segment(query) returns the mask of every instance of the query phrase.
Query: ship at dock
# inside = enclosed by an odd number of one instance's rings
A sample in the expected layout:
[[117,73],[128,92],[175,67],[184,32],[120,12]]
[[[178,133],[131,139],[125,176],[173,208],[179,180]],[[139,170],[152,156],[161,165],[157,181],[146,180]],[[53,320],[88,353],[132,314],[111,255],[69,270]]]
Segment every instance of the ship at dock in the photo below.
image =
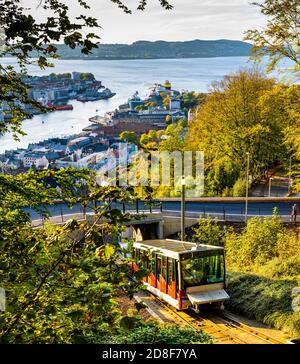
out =
[[77,98],[77,101],[84,102],[92,101],[105,100],[110,98],[116,95],[116,93],[113,93],[109,88],[105,88],[103,91],[99,91],[95,89],[91,89],[87,91],[86,91],[84,95]]

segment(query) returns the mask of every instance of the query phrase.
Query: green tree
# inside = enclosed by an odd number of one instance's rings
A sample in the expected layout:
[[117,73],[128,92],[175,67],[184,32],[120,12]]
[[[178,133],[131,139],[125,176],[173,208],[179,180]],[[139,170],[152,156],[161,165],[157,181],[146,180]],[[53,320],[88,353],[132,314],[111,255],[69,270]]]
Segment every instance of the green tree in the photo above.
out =
[[284,164],[287,171],[289,170],[289,159],[292,158],[292,176],[294,180],[293,187],[294,192],[300,191],[300,139],[300,115],[298,106],[300,101],[300,89],[299,85],[288,86],[280,84],[273,89],[263,95],[260,100],[259,104],[262,110],[261,115],[262,119],[267,121],[272,127],[274,131],[274,135],[273,137],[280,136],[280,140],[283,140],[283,144],[278,144],[278,160]]
[[135,107],[135,110],[138,111],[147,110],[147,107],[144,105],[139,105]]
[[[283,95],[285,102],[285,107],[287,118],[289,121],[288,126],[284,130],[285,141],[285,145],[288,149],[289,157],[291,159],[293,183],[292,186],[292,191],[298,193],[300,192],[300,114],[298,106],[300,102],[300,88],[298,85],[294,85],[286,89]],[[288,169],[290,168],[289,164],[285,167]]]
[[120,138],[121,140],[132,144],[139,145],[139,139],[140,139],[138,135],[134,132],[127,131],[123,131],[120,135]]
[[[269,57],[268,71],[272,71],[278,65],[281,60],[287,59],[293,62],[294,65],[293,70],[296,74],[299,74],[300,68],[300,29],[299,6],[299,0],[263,0],[263,1],[253,3],[260,8],[261,13],[267,17],[268,21],[264,29],[260,30],[256,29],[247,31],[246,33],[245,40],[250,40],[253,44],[252,52],[255,59],[260,59],[265,56]],[[279,68],[283,68],[282,64]]]
[[236,74],[227,76],[221,81],[213,84],[211,93],[207,96],[206,101],[198,112],[196,117],[190,124],[189,130],[185,141],[186,149],[204,151],[205,157],[206,193],[213,193],[220,194],[225,187],[232,187],[238,178],[245,178],[246,162],[246,151],[251,154],[250,173],[255,181],[259,180],[267,174],[268,168],[279,163],[286,157],[287,152],[284,146],[284,129],[288,124],[285,110],[281,101],[275,106],[272,113],[268,113],[272,103],[270,95],[276,91],[275,80],[267,78],[255,69],[247,71],[241,71]]
[[227,291],[231,297],[228,303],[229,308],[241,313],[247,317],[252,318],[288,333],[291,337],[300,338],[299,313],[298,309],[299,298],[291,292],[298,284],[300,277],[300,238],[298,229],[291,229],[283,225],[282,221],[277,215],[276,209],[272,217],[262,218],[252,218],[248,220],[245,229],[227,232],[225,242],[227,277]]
[[[110,187],[103,188],[96,185],[90,171],[69,169],[55,172],[51,171],[35,172],[16,176],[0,175],[0,226],[1,230],[0,243],[0,273],[1,285],[7,292],[7,310],[1,314],[1,324],[0,335],[2,342],[17,343],[55,343],[93,342],[97,336],[106,334],[116,325],[120,315],[116,299],[122,288],[130,297],[137,286],[133,281],[128,281],[130,267],[126,258],[120,259],[120,248],[115,244],[123,229],[122,223],[127,217],[120,211],[111,208],[109,201],[116,199],[126,202],[132,201],[132,193],[118,188]],[[72,205],[78,203],[84,206],[95,206],[93,221],[82,221],[70,220],[61,226],[51,226],[47,225],[36,230],[31,226],[29,213],[24,211],[24,207],[32,208],[47,218],[49,214],[47,206],[59,198]],[[61,192],[47,184],[50,179],[58,184]],[[104,201],[98,208],[95,204],[98,200]],[[88,185],[86,193],[79,193]]]
[[168,126],[161,136],[161,139],[159,145],[159,151],[166,151],[170,152],[177,151],[183,151],[184,149],[185,126],[184,120],[183,122],[182,120]]
[[188,109],[192,109],[198,106],[202,105],[205,100],[207,94],[203,93],[197,93],[193,91],[188,91],[190,92],[183,92],[180,97],[181,103],[182,108]]
[[95,80],[94,75],[92,73],[86,72],[88,73],[81,73],[80,78],[82,80]]

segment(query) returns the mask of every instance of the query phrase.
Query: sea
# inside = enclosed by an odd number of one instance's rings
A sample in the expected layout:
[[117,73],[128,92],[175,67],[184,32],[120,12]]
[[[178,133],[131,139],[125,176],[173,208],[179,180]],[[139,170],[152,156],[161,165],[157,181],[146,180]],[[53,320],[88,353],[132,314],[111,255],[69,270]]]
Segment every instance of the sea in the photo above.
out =
[[[27,147],[29,143],[41,141],[51,137],[60,137],[80,133],[84,127],[90,124],[89,118],[96,115],[103,115],[108,111],[115,110],[119,105],[124,103],[137,91],[142,98],[148,95],[150,86],[156,83],[161,83],[168,79],[171,83],[173,88],[180,91],[185,90],[201,92],[208,92],[213,82],[220,80],[226,75],[233,73],[239,70],[254,67],[247,57],[220,57],[214,58],[170,59],[140,60],[55,60],[54,68],[40,69],[32,64],[28,68],[28,73],[34,75],[45,75],[53,72],[62,73],[75,71],[80,72],[92,72],[97,80],[101,80],[103,85],[117,94],[111,99],[84,103],[74,100],[70,101],[74,108],[69,111],[55,111],[49,114],[37,115],[30,119],[23,121],[22,127],[26,135],[20,137],[20,141],[16,141],[10,133],[0,136],[0,153],[9,150]],[[16,60],[12,58],[1,58],[1,64],[17,66]]]

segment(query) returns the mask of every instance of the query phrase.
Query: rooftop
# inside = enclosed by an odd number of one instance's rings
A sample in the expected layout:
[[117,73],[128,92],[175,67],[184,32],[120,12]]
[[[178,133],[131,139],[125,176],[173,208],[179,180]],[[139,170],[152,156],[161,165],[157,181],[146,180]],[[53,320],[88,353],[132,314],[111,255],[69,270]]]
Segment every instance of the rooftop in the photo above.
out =
[[30,153],[27,153],[23,156],[26,158],[39,158],[43,155],[39,153],[28,152]]
[[83,136],[82,137],[78,137],[69,141],[68,145],[71,145],[79,143],[85,141],[89,141],[90,139],[89,137]]
[[137,242],[137,243],[150,248],[161,249],[167,250],[170,251],[177,253],[189,252],[193,250],[197,247],[197,251],[221,250],[223,250],[223,248],[219,246],[214,246],[201,244],[197,244],[195,243],[177,240],[167,239],[159,239],[155,240],[149,240],[141,241]]

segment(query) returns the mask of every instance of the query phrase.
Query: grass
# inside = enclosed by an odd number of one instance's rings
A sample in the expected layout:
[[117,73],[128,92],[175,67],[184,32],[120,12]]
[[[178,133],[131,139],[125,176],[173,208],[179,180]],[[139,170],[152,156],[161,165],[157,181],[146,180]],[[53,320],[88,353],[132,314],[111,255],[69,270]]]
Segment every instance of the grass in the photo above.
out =
[[289,279],[273,279],[250,273],[238,273],[230,272],[228,275],[228,284],[227,289],[231,298],[227,303],[227,307],[233,311],[241,314],[247,317],[264,323],[272,327],[283,330],[295,339],[300,339],[300,311],[294,312],[291,307],[292,301],[291,290],[298,285],[297,280]]

